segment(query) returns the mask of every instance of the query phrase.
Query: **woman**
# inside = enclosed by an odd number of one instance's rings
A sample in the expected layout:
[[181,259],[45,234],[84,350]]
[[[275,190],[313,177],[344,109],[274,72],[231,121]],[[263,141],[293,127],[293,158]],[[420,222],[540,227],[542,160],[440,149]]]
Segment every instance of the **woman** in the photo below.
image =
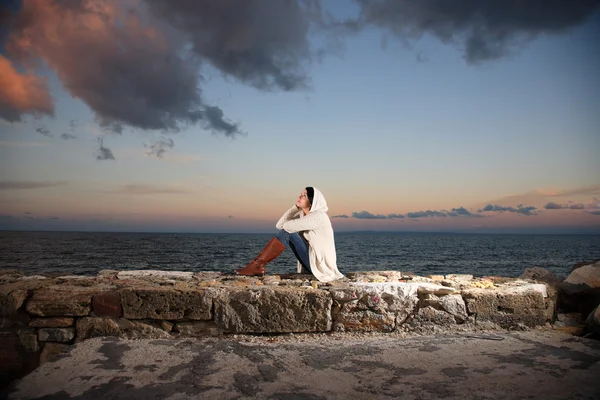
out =
[[245,267],[235,271],[237,274],[253,276],[266,274],[265,266],[281,254],[288,245],[298,260],[297,273],[310,270],[317,279],[322,282],[328,282],[344,277],[337,268],[334,235],[330,220],[327,214],[328,208],[324,195],[317,189],[312,187],[307,187],[301,193],[295,205],[284,214],[275,226],[280,230],[277,236],[271,240],[258,256]]

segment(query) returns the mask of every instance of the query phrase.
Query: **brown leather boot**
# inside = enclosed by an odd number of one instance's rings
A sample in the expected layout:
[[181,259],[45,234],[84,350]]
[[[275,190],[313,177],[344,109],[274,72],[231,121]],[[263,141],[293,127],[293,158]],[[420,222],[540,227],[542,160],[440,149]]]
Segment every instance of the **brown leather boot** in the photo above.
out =
[[245,267],[241,269],[235,270],[235,273],[243,275],[253,276],[258,275],[264,275],[266,272],[265,266],[281,254],[286,247],[283,243],[276,238],[273,238],[253,260]]

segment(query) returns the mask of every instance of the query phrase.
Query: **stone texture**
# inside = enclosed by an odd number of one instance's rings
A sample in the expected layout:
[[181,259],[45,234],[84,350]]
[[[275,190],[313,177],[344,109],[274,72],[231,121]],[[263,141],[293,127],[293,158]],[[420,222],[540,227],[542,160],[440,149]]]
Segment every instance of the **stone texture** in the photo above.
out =
[[8,290],[4,291],[2,286],[0,288],[0,317],[9,317],[15,315],[22,306],[28,295],[27,290],[22,289],[9,292]]
[[412,313],[418,300],[417,294],[420,284],[408,283],[389,283],[368,283],[354,284],[347,288],[337,288],[331,289],[331,295],[334,300],[333,315],[333,331],[388,332],[392,331]]
[[518,278],[523,279],[529,279],[537,281],[555,285],[561,282],[561,279],[555,276],[552,272],[547,269],[539,267],[532,267],[530,268],[526,268],[522,275]]
[[518,292],[511,291],[480,289],[469,289],[462,291],[463,300],[465,300],[468,314],[475,314],[476,321],[491,321],[506,329],[516,326],[520,323],[529,327],[544,325],[546,318],[546,306],[544,302],[543,294],[536,290],[531,289],[527,291],[523,290]]
[[315,290],[311,288],[271,287],[261,287],[257,288],[216,290],[214,300],[215,314],[214,319],[217,326],[225,332],[241,333],[296,332],[318,332],[331,330],[331,310],[332,300],[330,295],[327,291]]
[[446,327],[451,326],[456,324],[455,318],[451,315],[447,313],[428,306],[429,307],[420,308],[417,312],[416,316],[411,320],[410,324],[412,325],[431,324],[439,326]]
[[22,345],[20,339],[15,332],[10,332],[0,331],[0,388],[5,387],[12,381],[25,375],[35,369],[39,364],[39,357],[37,352],[30,352],[25,350]]
[[30,314],[38,316],[56,316],[60,317],[69,316],[85,316],[89,315],[91,307],[91,300],[93,291],[74,287],[70,289],[64,286],[51,286],[36,291],[28,302],[26,308]]
[[159,322],[161,329],[162,329],[167,332],[171,332],[173,330],[174,324],[168,321],[162,320]]
[[221,329],[219,329],[213,321],[194,321],[190,322],[183,322],[177,323],[175,327],[175,331],[179,332],[183,336],[195,337],[202,336],[218,336],[223,333]]
[[208,320],[212,319],[212,298],[208,289],[196,289],[182,290],[154,287],[148,287],[146,288],[140,288],[124,289],[120,291],[124,317],[130,319],[155,319],[178,320],[186,318],[196,320]]
[[124,318],[104,317],[87,317],[77,321],[76,330],[77,328],[77,336],[76,343],[88,338],[97,337],[114,336],[129,339],[152,338],[169,338],[170,334],[161,328],[160,322],[142,321],[130,321]]
[[18,331],[17,334],[20,340],[21,344],[25,350],[25,351],[33,353],[39,351],[39,346],[36,333],[35,332],[27,331]]
[[40,364],[43,364],[50,360],[55,359],[58,355],[62,353],[67,352],[71,349],[71,346],[67,344],[55,343],[49,342],[44,344],[44,347],[40,355]]
[[74,319],[70,317],[51,317],[49,318],[34,318],[30,320],[29,325],[30,327],[41,328],[50,328],[69,327],[74,325]]
[[69,342],[75,338],[75,328],[40,328],[38,332],[38,337],[39,341],[46,342],[56,342],[65,343]]
[[591,332],[598,334],[600,334],[600,305],[599,305],[590,313],[586,320],[586,331]]
[[468,316],[466,310],[466,306],[464,300],[460,294],[454,294],[440,297],[439,301],[442,309],[451,315],[455,318],[456,322],[461,323],[465,322]]
[[170,279],[191,280],[194,276],[194,272],[176,271],[147,270],[133,270],[129,271],[119,271],[116,276],[119,279],[151,278],[166,279]]
[[121,297],[119,292],[105,292],[94,295],[92,301],[92,310],[96,316],[105,316],[120,317],[123,315],[123,311],[121,301]]
[[573,270],[569,276],[559,285],[560,300],[560,307],[565,312],[569,312],[573,311],[580,312],[584,318],[600,304],[600,261],[594,264],[581,266]]
[[565,279],[564,283],[574,284],[572,285],[582,284],[586,285],[590,287],[600,287],[600,262],[589,265],[582,266],[572,271],[569,276]]

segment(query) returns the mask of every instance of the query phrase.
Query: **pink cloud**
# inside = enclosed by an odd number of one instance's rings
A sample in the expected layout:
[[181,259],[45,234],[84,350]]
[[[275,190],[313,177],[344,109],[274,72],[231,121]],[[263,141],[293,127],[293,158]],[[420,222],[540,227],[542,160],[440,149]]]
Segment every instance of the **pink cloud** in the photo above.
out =
[[52,115],[54,111],[54,107],[45,78],[27,74],[22,74],[17,71],[11,61],[0,54],[0,117],[12,122],[20,122],[24,114],[43,114]]

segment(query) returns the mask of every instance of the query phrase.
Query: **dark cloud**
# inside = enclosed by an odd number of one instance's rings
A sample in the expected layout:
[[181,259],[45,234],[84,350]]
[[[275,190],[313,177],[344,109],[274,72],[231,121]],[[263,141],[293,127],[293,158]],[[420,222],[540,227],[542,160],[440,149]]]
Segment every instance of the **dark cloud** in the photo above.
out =
[[229,219],[233,219],[235,217],[231,215],[228,216]]
[[150,148],[150,152],[146,153],[148,155],[154,155],[159,158],[162,158],[163,154],[169,149],[174,147],[174,143],[173,139],[163,137],[152,145],[144,144],[144,146]]
[[352,218],[363,219],[387,219],[387,216],[380,214],[375,215],[367,211],[362,211],[358,212],[353,212],[352,214]]
[[446,217],[447,215],[445,212],[428,210],[427,211],[411,212],[407,213],[407,217],[410,218],[432,217]]
[[104,147],[102,138],[98,139],[100,146],[96,154],[96,159],[99,160],[115,160],[114,156],[111,150],[105,147]]
[[546,209],[560,209],[565,208],[562,205],[554,202],[550,202],[543,207]]
[[[82,100],[94,112],[96,122],[107,132],[122,133],[126,127],[176,132],[192,124],[200,123],[205,129],[232,137],[243,133],[239,125],[227,119],[219,107],[205,103],[201,90],[204,66],[210,64],[224,76],[265,91],[304,89],[310,87],[308,68],[313,59],[323,53],[323,49],[311,49],[308,36],[317,31],[323,32],[328,22],[318,0],[299,1],[223,0],[140,0],[133,13],[127,2],[115,0],[83,0],[79,1],[25,1],[16,17],[6,18],[11,33],[4,39],[9,59],[4,59],[7,71],[24,82],[30,82],[29,86],[16,86],[5,94],[0,90],[0,117],[13,121],[18,120],[23,113],[53,113],[53,104],[44,81],[40,78],[38,82],[18,73],[19,68],[45,64],[54,70],[67,91],[74,97]],[[27,96],[15,98],[18,87],[25,87]]]
[[580,203],[572,203],[574,204],[569,204],[568,208],[571,209],[577,209],[579,210],[584,209],[584,204]]
[[35,189],[53,187],[66,185],[68,183],[64,181],[33,182],[31,181],[0,181],[0,190],[7,190],[30,189]]
[[36,132],[47,137],[53,137],[53,134],[45,127],[38,127],[40,128],[36,128]]
[[600,217],[600,211],[585,211],[588,213],[594,215],[599,215]]
[[333,218],[349,218],[349,216],[344,214],[342,215],[337,215],[331,217]]
[[74,135],[69,133],[64,133],[62,134],[61,134],[60,138],[64,140],[68,140],[75,139],[78,137]]
[[511,206],[502,206],[489,204],[483,208],[478,211],[481,212],[512,212],[524,215],[537,215],[535,206],[525,206],[522,204],[520,204],[515,208]]
[[458,215],[465,216],[472,216],[472,214],[467,210],[463,207],[459,207],[461,208],[453,208],[452,211]]
[[387,217],[389,219],[402,219],[406,217],[402,214],[398,214],[392,213],[393,214],[388,214]]
[[408,42],[415,41],[425,35],[434,36],[443,43],[458,46],[464,53],[464,57],[469,64],[476,64],[484,61],[495,60],[510,54],[541,34],[561,34],[581,24],[599,9],[600,0],[575,0],[571,1],[557,0],[406,0],[356,0],[361,10],[358,19],[347,22],[347,28],[355,30],[370,26],[378,26]]

